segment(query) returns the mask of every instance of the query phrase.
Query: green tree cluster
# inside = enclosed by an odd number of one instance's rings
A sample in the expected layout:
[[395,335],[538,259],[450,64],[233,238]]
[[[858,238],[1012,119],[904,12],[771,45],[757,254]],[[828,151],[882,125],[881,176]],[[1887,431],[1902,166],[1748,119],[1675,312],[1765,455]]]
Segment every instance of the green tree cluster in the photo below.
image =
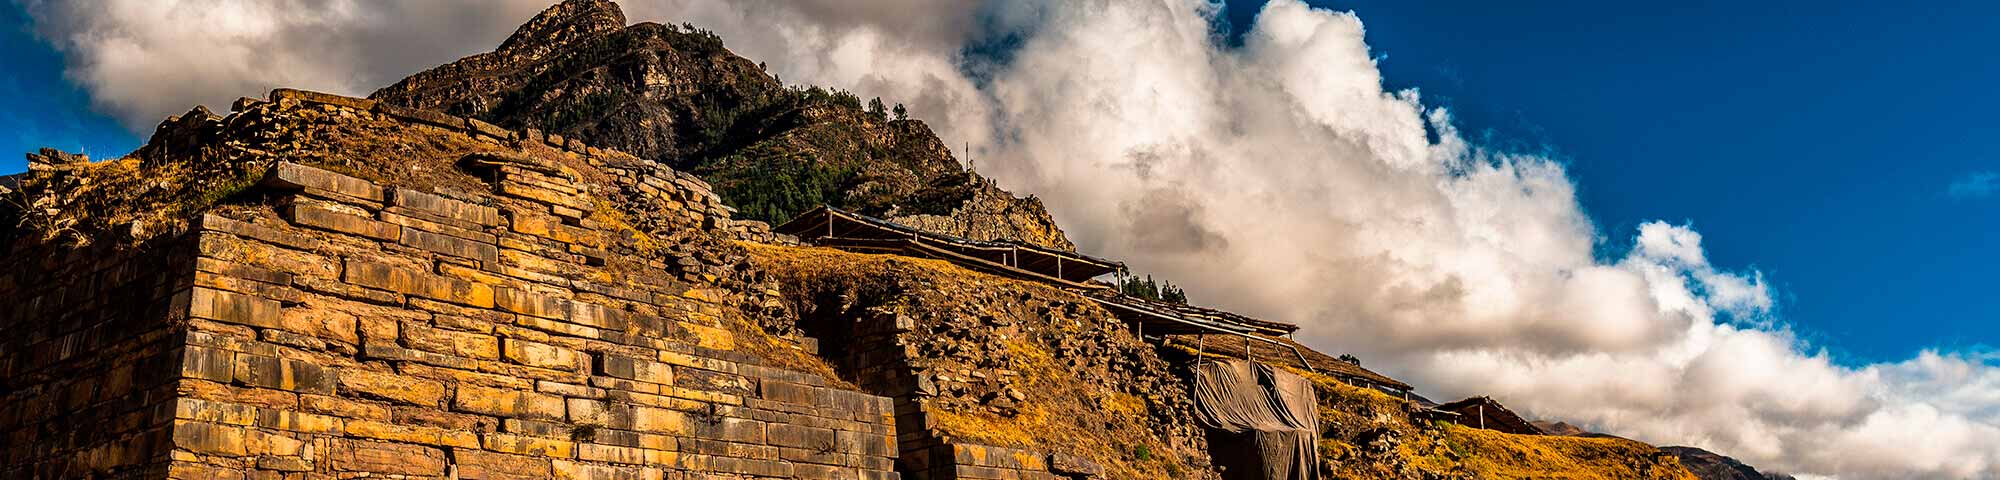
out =
[[1186,304],[1187,300],[1184,290],[1165,280],[1155,281],[1150,274],[1142,278],[1137,276],[1127,277],[1123,282],[1120,289],[1125,295],[1153,300],[1179,304]]

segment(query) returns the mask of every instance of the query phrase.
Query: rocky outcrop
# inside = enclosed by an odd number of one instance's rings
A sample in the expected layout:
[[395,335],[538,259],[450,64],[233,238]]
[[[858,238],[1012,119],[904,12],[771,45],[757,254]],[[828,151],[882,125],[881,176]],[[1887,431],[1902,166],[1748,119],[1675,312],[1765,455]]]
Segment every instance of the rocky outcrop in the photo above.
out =
[[1683,466],[1687,468],[1702,480],[1795,480],[1789,475],[1761,472],[1732,458],[1694,447],[1671,446],[1660,449],[1677,457]]
[[1084,297],[1049,286],[980,274],[940,261],[856,254],[825,248],[753,248],[753,258],[778,286],[798,330],[817,339],[837,369],[865,390],[894,398],[905,473],[920,478],[1000,479],[1053,478],[1216,478],[1208,459],[1206,441],[1193,419],[1188,386],[1174,367],[1112,315]]
[[1072,247],[1038,202],[1016,197],[975,176],[971,182],[947,146],[920,120],[891,119],[888,112],[864,107],[861,100],[845,92],[785,86],[755,63],[728,52],[720,38],[689,25],[675,26],[647,23],[626,26],[617,6],[605,0],[568,0],[545,11],[492,52],[476,55],[409,77],[370,96],[387,103],[477,118],[507,128],[534,128],[620,150],[701,176],[746,218],[778,223],[823,203],[871,215],[932,216],[952,219],[932,223],[942,232],[980,239],[1008,239],[1067,249]]
[[936,182],[924,196],[957,196],[965,198],[949,211],[940,213],[920,213],[922,210],[894,208],[884,214],[885,218],[893,222],[931,232],[945,233],[980,241],[1011,240],[1073,252],[1074,246],[1055,223],[1038,197],[1018,198],[994,185],[989,179],[968,173],[962,176],[963,183]]

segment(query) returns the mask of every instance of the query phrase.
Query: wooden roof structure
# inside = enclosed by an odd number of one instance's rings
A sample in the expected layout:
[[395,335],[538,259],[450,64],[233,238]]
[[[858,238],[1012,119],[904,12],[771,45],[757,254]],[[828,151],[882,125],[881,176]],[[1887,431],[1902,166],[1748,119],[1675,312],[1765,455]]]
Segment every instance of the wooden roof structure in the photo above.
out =
[[[1114,310],[1131,310],[1197,321],[1203,324],[1220,325],[1244,333],[1275,337],[1281,337],[1296,332],[1300,327],[1292,324],[1262,320],[1225,311],[1177,303],[1160,301],[1126,295],[1102,296],[1102,303],[1112,303]],[[1212,328],[1169,328],[1160,330],[1149,330],[1148,333],[1159,335],[1214,333]]]
[[1059,250],[1018,242],[981,241],[924,231],[889,221],[823,205],[773,229],[774,232],[792,235],[816,244],[851,250],[898,253],[914,256],[937,258],[965,265],[972,264],[979,270],[1054,283],[1071,288],[1102,289],[1106,286],[1085,284],[1092,278],[1125,270],[1121,263],[1073,252]]
[[1415,397],[1411,385],[1352,363],[1322,353],[1285,338],[1265,337],[1270,342],[1255,342],[1247,345],[1225,342],[1226,338],[1208,338],[1205,342],[1196,335],[1177,335],[1166,339],[1170,344],[1193,348],[1221,355],[1244,357],[1246,347],[1248,358],[1273,365],[1301,365],[1314,372],[1329,376],[1353,386],[1375,389],[1396,396],[1410,396],[1415,400],[1422,397]]
[[924,231],[898,223],[823,205],[777,227],[772,231],[798,237],[801,241],[822,246],[867,253],[885,253],[944,260],[969,269],[1015,278],[1047,283],[1076,292],[1106,308],[1123,321],[1133,324],[1142,336],[1228,334],[1292,352],[1298,363],[1315,372],[1317,368],[1296,346],[1281,338],[1299,329],[1296,325],[1260,320],[1224,311],[1145,299],[1119,293],[1112,285],[1091,281],[1094,277],[1126,271],[1122,263],[1077,253],[1008,241],[981,241]]
[[1529,435],[1544,435],[1543,431],[1532,423],[1489,397],[1478,396],[1440,405],[1435,409],[1459,414],[1458,422],[1466,426],[1509,433]]

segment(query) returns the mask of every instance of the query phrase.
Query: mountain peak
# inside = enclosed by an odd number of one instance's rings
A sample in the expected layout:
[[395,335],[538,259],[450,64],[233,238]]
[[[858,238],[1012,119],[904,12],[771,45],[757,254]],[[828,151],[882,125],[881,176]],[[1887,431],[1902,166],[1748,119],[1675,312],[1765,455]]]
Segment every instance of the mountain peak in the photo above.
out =
[[611,0],[565,0],[548,8],[523,25],[500,46],[498,51],[511,56],[535,57],[577,40],[619,31],[625,27],[627,20],[621,8]]

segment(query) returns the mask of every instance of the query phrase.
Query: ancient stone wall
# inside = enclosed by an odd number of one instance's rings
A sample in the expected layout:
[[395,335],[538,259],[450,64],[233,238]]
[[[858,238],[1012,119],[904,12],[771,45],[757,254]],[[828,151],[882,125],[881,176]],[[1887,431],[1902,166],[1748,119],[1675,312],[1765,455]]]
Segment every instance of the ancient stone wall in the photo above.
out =
[[896,446],[892,403],[765,355],[771,351],[808,352],[812,344],[745,336],[740,327],[758,300],[745,297],[747,272],[714,238],[786,243],[759,223],[734,221],[704,183],[663,167],[534,132],[510,132],[469,120],[308,92],[282,91],[246,107],[322,112],[329,118],[384,116],[501,144],[551,146],[581,164],[528,154],[478,153],[459,159],[408,159],[406,168],[457,168],[479,176],[486,188],[476,191],[390,185],[301,164],[278,162],[261,183],[182,228],[140,247],[15,247],[7,259],[0,292],[21,300],[1,311],[0,397],[16,408],[0,409],[0,477],[13,478],[319,479],[360,477],[490,479],[894,478]]
[[72,249],[22,242],[0,262],[0,319],[0,410],[0,478],[163,478],[166,470],[156,454],[168,441],[168,429],[156,412],[172,403],[174,367],[180,359],[179,336],[170,323],[170,299],[173,291],[186,288],[193,271],[184,243],[172,238],[125,250],[103,247]]
[[721,472],[757,478],[880,478],[892,476],[893,429],[886,399],[829,387],[822,377],[760,365],[760,358],[732,351],[733,335],[722,324],[725,292],[659,274],[653,283],[618,282],[609,270],[608,233],[583,217],[593,208],[588,195],[531,166],[495,165],[500,197],[455,199],[414,189],[391,188],[305,166],[280,163],[266,184],[292,192],[275,199],[276,210],[253,209],[204,217],[194,232],[200,257],[193,288],[180,297],[189,308],[186,356],[174,411],[173,478],[215,478],[313,472],[349,477],[365,474],[436,478],[680,478],[679,472]]

